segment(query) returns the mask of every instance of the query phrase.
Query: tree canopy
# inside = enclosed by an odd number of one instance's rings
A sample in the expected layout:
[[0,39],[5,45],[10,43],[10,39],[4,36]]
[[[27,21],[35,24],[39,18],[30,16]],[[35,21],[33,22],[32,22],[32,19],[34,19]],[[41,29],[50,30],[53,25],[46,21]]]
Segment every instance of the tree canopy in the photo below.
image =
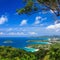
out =
[[[57,16],[60,16],[60,0],[23,0],[24,3],[26,3],[26,5],[24,6],[24,8],[21,8],[21,9],[17,9],[18,14],[30,14],[31,12],[34,12],[35,13],[35,12],[39,12],[39,10],[41,9],[43,11],[44,10],[46,11],[46,10],[52,10]],[[41,8],[37,6],[37,3],[38,5],[46,6],[44,8]],[[55,11],[57,11],[57,13]],[[39,8],[40,8],[40,9]]]
[[[40,48],[39,51],[35,52],[28,52],[24,50],[16,48],[15,48],[8,46],[0,46],[0,60],[60,60],[60,44],[54,45],[56,44],[52,44],[49,49],[44,48]],[[42,46],[43,46],[43,45],[42,44]]]

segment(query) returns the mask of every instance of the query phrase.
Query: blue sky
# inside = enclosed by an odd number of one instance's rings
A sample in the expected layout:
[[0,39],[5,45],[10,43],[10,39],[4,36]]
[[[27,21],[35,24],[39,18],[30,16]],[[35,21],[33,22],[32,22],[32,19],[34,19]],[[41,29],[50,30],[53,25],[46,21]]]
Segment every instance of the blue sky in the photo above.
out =
[[16,8],[17,9],[24,7],[24,3],[23,5],[22,0],[0,0],[0,36],[22,36],[20,37],[25,36],[37,36],[52,35],[60,35],[60,17],[56,17],[54,13],[52,12],[54,11],[49,10],[51,11],[44,11],[38,12],[34,14],[29,16],[30,15],[24,15],[26,14],[22,15],[18,15],[16,12]]

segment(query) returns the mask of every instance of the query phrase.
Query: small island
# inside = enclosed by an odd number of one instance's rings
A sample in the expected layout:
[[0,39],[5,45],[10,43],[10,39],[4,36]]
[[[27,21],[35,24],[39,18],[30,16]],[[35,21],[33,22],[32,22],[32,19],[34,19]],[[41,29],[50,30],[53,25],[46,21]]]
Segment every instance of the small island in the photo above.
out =
[[6,40],[2,43],[13,43],[13,41],[11,40]]

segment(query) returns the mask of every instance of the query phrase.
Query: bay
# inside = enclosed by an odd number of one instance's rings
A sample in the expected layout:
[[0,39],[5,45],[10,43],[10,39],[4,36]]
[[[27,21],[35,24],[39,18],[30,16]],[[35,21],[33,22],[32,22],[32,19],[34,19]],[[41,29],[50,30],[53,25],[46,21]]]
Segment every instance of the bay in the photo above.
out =
[[[36,38],[32,37],[0,37],[0,46],[9,46],[17,48],[23,48],[27,46],[29,44],[40,44],[42,43],[37,43],[31,42],[29,43],[26,41],[31,40],[48,40],[48,38],[38,38],[34,37]],[[47,42],[43,43],[41,44],[47,44]]]

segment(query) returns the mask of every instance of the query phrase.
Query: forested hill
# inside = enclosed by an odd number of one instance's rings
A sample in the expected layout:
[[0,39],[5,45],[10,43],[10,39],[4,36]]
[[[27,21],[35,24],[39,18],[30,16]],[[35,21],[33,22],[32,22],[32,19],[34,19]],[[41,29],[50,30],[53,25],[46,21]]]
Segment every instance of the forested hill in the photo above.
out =
[[52,46],[49,50],[43,49],[40,48],[40,50],[36,52],[28,52],[23,50],[10,47],[0,46],[0,60],[60,60],[60,48],[55,47],[57,48],[53,47]]

